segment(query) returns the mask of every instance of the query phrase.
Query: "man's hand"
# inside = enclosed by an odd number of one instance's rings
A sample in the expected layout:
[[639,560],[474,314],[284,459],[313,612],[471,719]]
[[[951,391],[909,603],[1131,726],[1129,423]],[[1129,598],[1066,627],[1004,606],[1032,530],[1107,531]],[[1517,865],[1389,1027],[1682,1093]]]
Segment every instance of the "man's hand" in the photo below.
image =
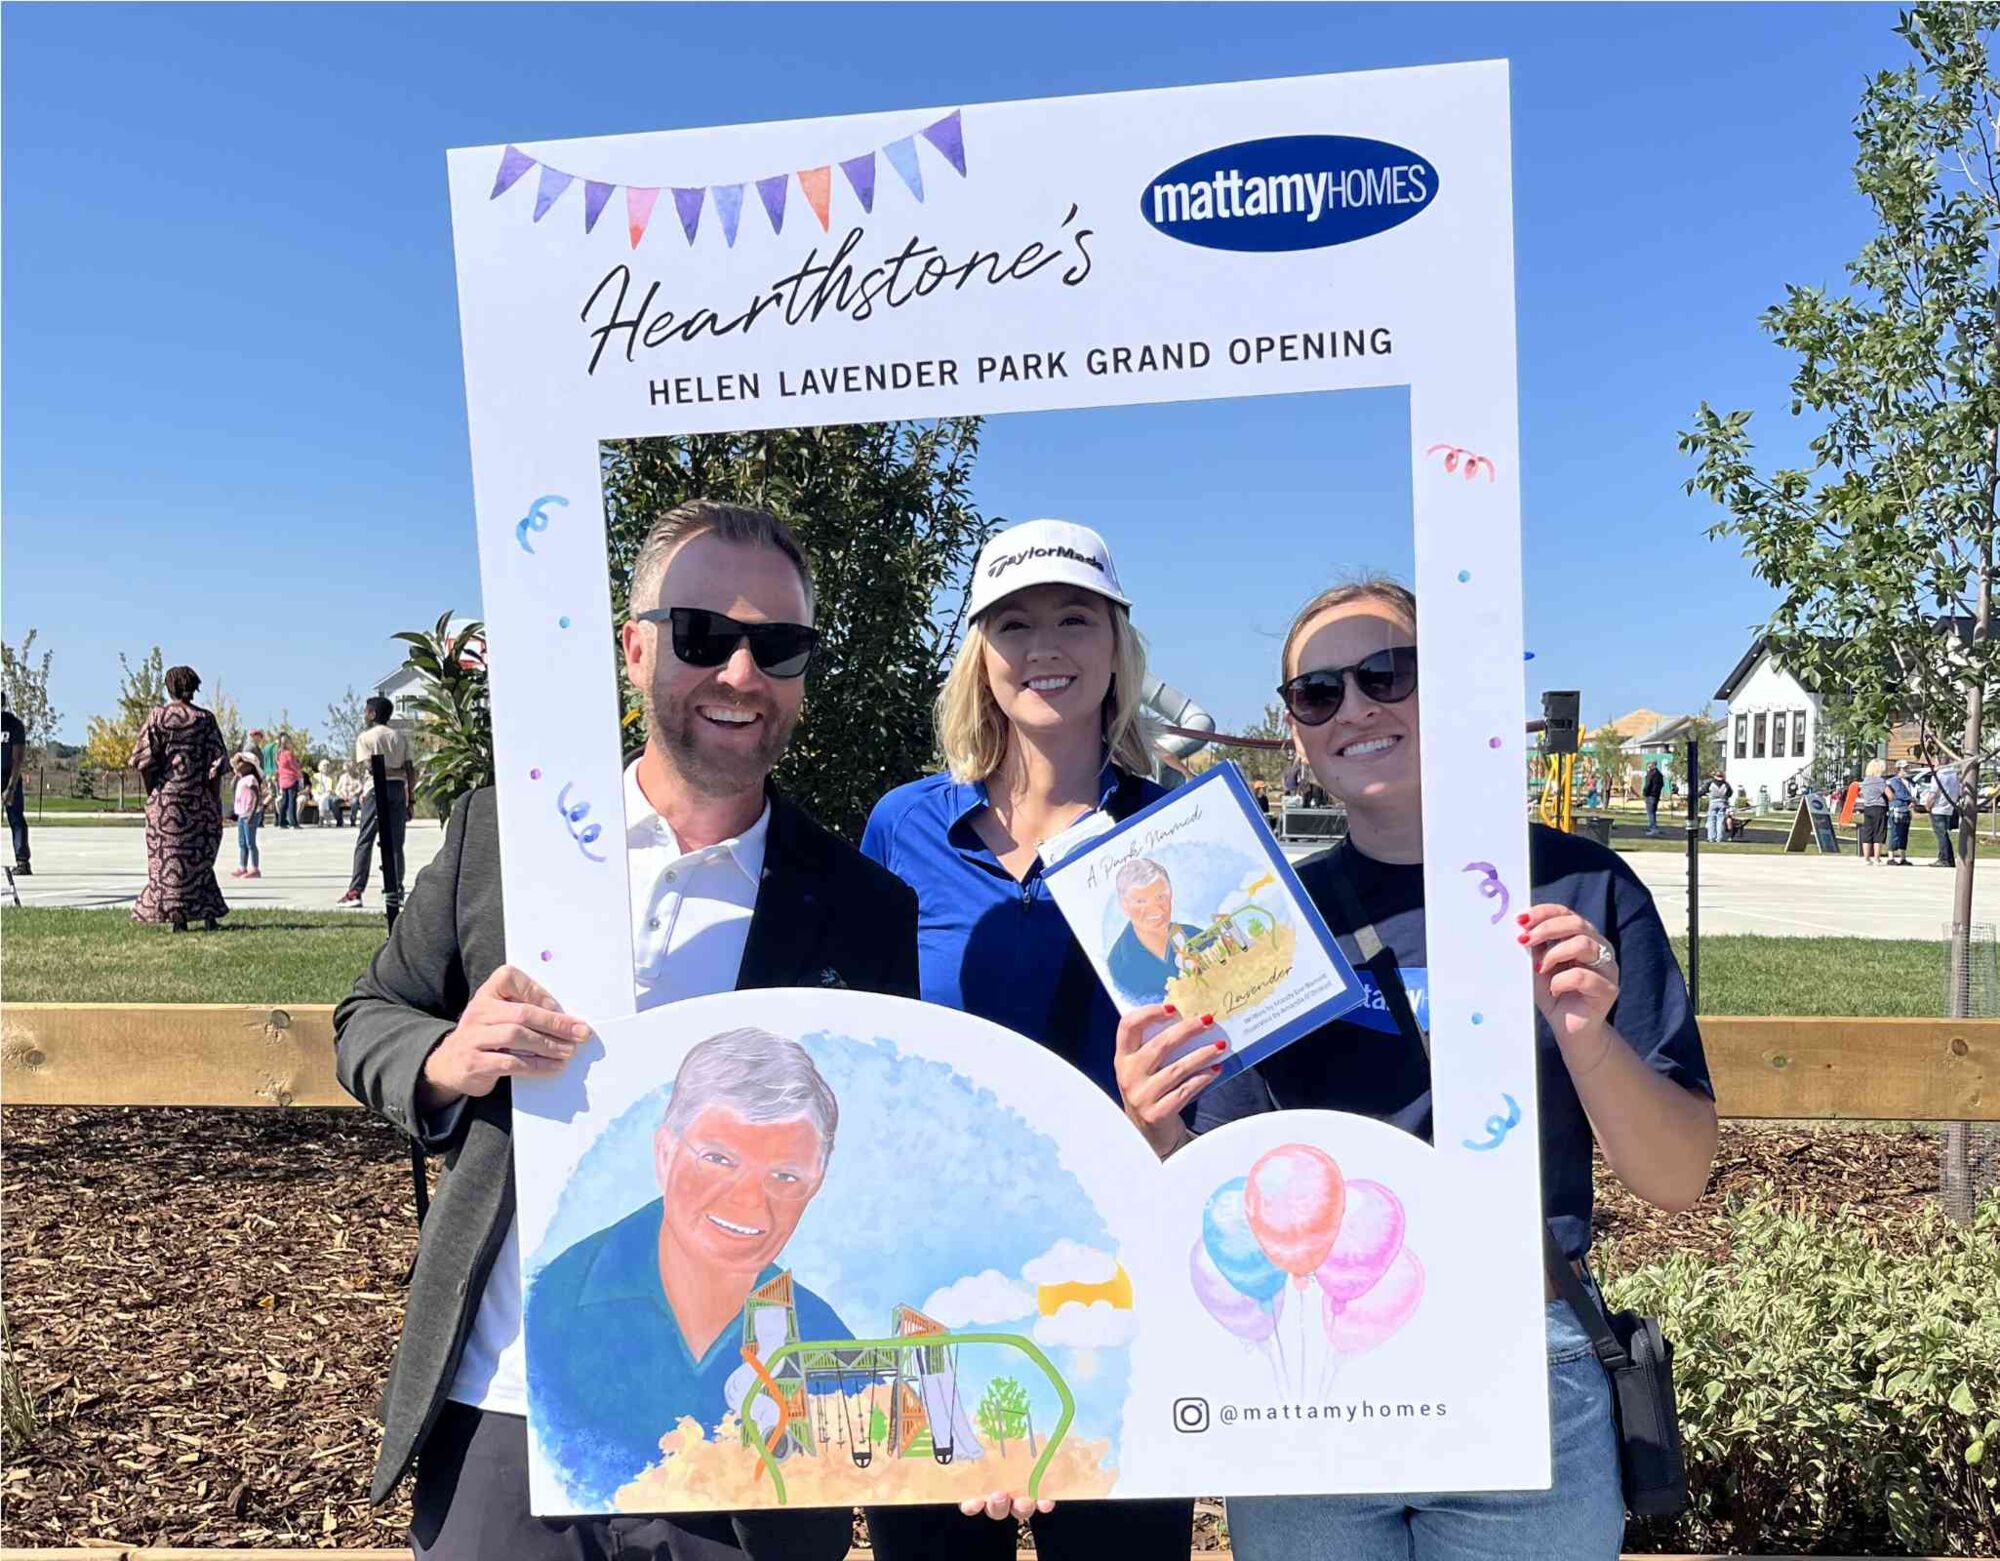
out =
[[419,1088],[419,1103],[428,1111],[442,1110],[462,1098],[486,1096],[503,1077],[548,1077],[559,1073],[591,1031],[585,1023],[566,1015],[554,997],[519,969],[503,964],[488,977],[466,1006],[456,1026],[426,1058]]

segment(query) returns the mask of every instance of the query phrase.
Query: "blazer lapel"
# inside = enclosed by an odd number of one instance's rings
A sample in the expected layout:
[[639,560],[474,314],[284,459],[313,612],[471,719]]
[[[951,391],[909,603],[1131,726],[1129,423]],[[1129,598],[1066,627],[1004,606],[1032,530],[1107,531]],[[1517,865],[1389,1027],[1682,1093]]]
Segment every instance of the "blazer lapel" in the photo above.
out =
[[814,825],[792,804],[773,790],[765,858],[736,989],[820,985],[815,958],[822,945],[821,931],[832,910],[826,895],[826,876],[820,869],[825,854]]

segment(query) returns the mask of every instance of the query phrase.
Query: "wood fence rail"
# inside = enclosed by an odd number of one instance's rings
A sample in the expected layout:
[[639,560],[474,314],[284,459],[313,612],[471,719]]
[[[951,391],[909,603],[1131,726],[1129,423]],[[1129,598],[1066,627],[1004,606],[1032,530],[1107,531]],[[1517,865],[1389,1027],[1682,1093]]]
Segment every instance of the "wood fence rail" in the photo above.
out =
[[[334,1078],[330,1005],[297,1006],[15,1003],[0,1011],[0,1102],[28,1106],[350,1107],[355,1104]],[[1709,1017],[1700,1024],[1724,1118],[2000,1122],[2000,1020]]]

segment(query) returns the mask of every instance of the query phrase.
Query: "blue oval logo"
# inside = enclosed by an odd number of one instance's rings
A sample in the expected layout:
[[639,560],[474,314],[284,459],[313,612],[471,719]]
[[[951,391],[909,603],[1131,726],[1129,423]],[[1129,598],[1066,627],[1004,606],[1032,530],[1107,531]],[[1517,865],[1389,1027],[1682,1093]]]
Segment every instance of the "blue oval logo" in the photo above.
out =
[[1207,248],[1243,252],[1289,251],[1326,247],[1371,237],[1410,220],[1431,203],[1438,189],[1437,171],[1423,156],[1389,143],[1358,137],[1315,135],[1268,138],[1211,150],[1183,160],[1156,177],[1140,194],[1142,215],[1155,229],[1174,239]]

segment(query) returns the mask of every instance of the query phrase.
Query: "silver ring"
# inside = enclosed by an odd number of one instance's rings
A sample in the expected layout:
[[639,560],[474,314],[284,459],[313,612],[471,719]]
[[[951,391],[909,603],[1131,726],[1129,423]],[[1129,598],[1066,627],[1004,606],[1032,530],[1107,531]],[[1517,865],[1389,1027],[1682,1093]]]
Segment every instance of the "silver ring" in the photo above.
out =
[[1588,968],[1596,969],[1615,963],[1615,952],[1609,944],[1600,942],[1598,946],[1598,954]]

